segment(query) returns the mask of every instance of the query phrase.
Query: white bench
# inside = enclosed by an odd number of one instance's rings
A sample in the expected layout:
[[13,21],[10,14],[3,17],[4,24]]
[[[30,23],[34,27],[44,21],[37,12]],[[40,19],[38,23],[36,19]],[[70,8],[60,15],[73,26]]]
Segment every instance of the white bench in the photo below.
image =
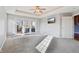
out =
[[39,52],[44,53],[45,53],[50,43],[53,38],[53,36],[52,35],[48,35],[46,38],[35,47]]

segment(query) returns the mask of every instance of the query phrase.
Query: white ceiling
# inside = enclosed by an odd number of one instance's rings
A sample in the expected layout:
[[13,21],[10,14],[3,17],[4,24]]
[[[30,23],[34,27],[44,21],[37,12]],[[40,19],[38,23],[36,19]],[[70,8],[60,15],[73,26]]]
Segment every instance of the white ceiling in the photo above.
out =
[[[67,13],[65,12],[70,13],[71,13],[75,12],[79,10],[79,6],[40,6],[40,8],[45,8],[47,10],[43,10],[43,14],[41,16],[37,16],[34,14],[34,10],[30,10],[35,8],[33,7],[35,6],[5,6],[6,12],[11,14],[15,14],[25,16],[27,15],[35,17],[41,17],[46,16],[51,14],[62,13]],[[25,12],[27,13],[22,13],[16,12],[16,10],[20,10]]]

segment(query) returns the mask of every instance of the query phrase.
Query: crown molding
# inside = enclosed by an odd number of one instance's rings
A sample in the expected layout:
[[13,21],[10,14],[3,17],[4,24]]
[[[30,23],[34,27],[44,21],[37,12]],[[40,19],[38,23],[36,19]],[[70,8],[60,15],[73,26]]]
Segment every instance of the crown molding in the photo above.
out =
[[23,17],[29,19],[38,19],[39,20],[41,18],[35,17],[34,17],[26,15],[27,16],[19,15],[15,14],[7,13],[8,17],[9,15],[12,16],[19,17]]

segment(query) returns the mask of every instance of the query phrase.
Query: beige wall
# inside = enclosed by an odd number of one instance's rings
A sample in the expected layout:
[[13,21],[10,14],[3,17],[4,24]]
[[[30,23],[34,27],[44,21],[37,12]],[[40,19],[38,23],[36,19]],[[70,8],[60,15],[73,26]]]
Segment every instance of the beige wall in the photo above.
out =
[[43,18],[40,23],[40,32],[41,34],[45,34],[50,35],[50,34],[56,37],[60,37],[60,16],[58,15],[54,15],[56,16],[52,16],[50,17],[55,17],[56,21],[54,22],[56,23],[48,24],[47,19],[48,17]]
[[51,17],[55,17],[56,18],[56,22],[51,24],[48,24],[47,22],[47,18],[43,18],[40,23],[40,32],[41,34],[45,34],[50,35],[50,34],[56,37],[61,38],[73,38],[73,34],[74,36],[73,32],[74,30],[72,29],[74,29],[72,16],[66,16],[60,15],[56,15]]

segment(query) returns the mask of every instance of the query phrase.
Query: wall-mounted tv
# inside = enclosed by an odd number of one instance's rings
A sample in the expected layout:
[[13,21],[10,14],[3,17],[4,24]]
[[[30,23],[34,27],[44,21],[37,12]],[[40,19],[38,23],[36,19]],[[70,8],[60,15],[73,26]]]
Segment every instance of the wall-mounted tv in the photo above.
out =
[[48,24],[55,23],[55,17],[51,17],[53,18],[48,18]]

